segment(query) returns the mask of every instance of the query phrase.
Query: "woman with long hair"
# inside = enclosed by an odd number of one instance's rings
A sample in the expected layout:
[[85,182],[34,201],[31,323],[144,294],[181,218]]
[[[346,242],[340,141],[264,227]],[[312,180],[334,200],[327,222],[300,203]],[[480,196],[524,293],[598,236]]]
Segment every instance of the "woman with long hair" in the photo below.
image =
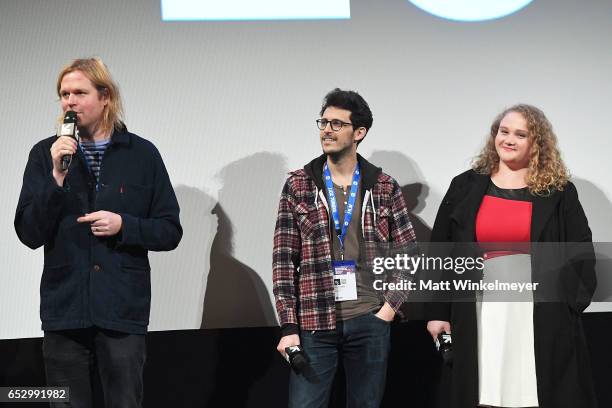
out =
[[[485,290],[474,291],[472,301],[455,302],[451,299],[429,304],[428,330],[435,339],[441,332],[452,332],[453,348],[450,399],[450,407],[542,407],[546,408],[575,407],[587,408],[596,406],[588,354],[580,315],[588,305],[596,285],[591,233],[575,187],[571,182],[557,146],[557,140],[551,124],[542,111],[534,106],[519,104],[502,111],[493,122],[483,150],[474,160],[473,168],[454,178],[440,206],[432,232],[431,242],[474,243],[484,260],[481,278],[484,284],[502,281],[529,283],[535,290],[519,297],[509,293],[492,295]],[[580,257],[571,257],[579,251]]]

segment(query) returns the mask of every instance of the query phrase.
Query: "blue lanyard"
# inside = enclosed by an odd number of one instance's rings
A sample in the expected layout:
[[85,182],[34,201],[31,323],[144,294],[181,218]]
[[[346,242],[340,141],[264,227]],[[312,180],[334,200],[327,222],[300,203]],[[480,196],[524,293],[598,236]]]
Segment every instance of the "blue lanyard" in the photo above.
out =
[[324,180],[327,190],[336,233],[337,233],[340,244],[340,250],[342,258],[344,253],[344,241],[348,227],[352,218],[353,210],[355,204],[360,178],[360,172],[359,165],[357,162],[354,174],[349,197],[345,209],[344,218],[344,222],[341,226],[339,218],[338,206],[330,172],[326,162],[323,169],[324,173]]

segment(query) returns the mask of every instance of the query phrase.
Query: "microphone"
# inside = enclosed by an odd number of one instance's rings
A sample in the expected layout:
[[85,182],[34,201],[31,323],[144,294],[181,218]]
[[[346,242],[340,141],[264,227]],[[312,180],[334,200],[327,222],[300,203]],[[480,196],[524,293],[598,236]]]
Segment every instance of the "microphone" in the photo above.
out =
[[[64,119],[59,132],[58,137],[65,136],[71,137],[78,141],[77,116],[77,114],[73,111],[70,110],[65,112]],[[72,159],[72,155],[63,155],[61,165],[63,171],[68,169]]]
[[452,349],[452,340],[451,335],[445,332],[441,332],[438,336],[435,342],[437,350],[440,354],[445,364],[452,365],[453,360]]
[[306,367],[308,363],[303,349],[299,344],[295,346],[285,347],[286,358],[293,370],[299,375]]

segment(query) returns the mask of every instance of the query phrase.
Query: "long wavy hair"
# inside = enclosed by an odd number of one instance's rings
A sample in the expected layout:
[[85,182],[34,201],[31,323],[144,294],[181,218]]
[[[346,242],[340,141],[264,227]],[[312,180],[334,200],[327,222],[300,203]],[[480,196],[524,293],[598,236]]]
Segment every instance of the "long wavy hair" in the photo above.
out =
[[125,125],[123,122],[123,108],[118,86],[113,79],[107,67],[101,59],[97,57],[91,58],[75,59],[59,73],[56,86],[58,96],[61,98],[60,92],[62,79],[67,74],[76,71],[82,72],[91,82],[101,95],[105,93],[108,98],[108,102],[103,111],[103,117],[101,121],[101,131],[111,134],[114,129],[124,129]]
[[557,139],[550,122],[541,110],[531,105],[525,104],[518,104],[506,109],[497,116],[491,125],[490,132],[485,145],[479,155],[474,158],[472,166],[475,171],[481,174],[490,175],[498,171],[500,159],[495,147],[495,139],[502,120],[509,112],[516,112],[522,115],[526,121],[529,134],[528,136],[532,141],[526,181],[529,192],[535,195],[544,196],[550,195],[555,190],[562,191],[569,180],[569,173],[561,157],[557,144]]

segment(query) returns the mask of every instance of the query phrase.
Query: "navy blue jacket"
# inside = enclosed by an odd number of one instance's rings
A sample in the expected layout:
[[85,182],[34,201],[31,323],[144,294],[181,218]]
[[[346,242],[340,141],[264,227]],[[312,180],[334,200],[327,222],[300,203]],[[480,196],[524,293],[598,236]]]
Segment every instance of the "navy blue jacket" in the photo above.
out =
[[[57,185],[52,175],[51,145],[57,140],[55,136],[42,140],[32,148],[25,171],[14,223],[19,239],[32,250],[44,245],[44,265],[40,288],[41,301],[40,310],[43,330],[57,330],[83,328],[94,326],[123,332],[141,334],[146,333],[149,319],[151,292],[148,251],[165,251],[175,249],[182,236],[178,203],[160,154],[152,143],[126,130],[115,130],[103,158],[98,184],[89,170],[83,153],[79,150],[75,154],[62,188]],[[122,230],[114,237],[96,237],[91,232],[89,223],[77,223],[77,217],[103,209],[122,216]]]

